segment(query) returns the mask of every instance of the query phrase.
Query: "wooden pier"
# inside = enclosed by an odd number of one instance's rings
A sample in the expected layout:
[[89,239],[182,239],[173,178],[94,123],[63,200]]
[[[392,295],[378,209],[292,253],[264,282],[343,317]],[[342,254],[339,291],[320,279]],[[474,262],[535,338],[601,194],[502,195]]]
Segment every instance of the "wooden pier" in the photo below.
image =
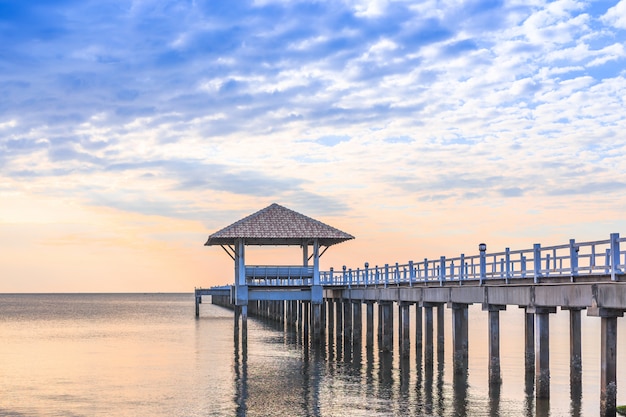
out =
[[[581,385],[581,311],[599,319],[601,330],[601,393],[600,416],[616,416],[617,320],[626,310],[626,282],[620,282],[626,271],[626,252],[619,249],[626,240],[615,233],[606,240],[590,242],[570,241],[566,244],[546,247],[536,244],[530,249],[489,253],[485,244],[478,245],[478,254],[458,257],[370,267],[366,262],[363,268],[319,271],[320,246],[327,247],[353,237],[328,226],[317,236],[308,236],[313,220],[277,205],[272,205],[209,237],[207,244],[225,244],[220,236],[227,230],[233,247],[225,248],[235,262],[235,285],[196,290],[196,316],[203,295],[211,295],[213,303],[234,308],[237,338],[241,330],[242,344],[247,344],[247,314],[255,314],[300,327],[315,343],[325,337],[347,340],[361,340],[364,322],[366,344],[371,346],[376,336],[380,350],[391,352],[397,334],[400,356],[410,356],[410,324],[412,314],[415,320],[415,351],[432,365],[435,348],[442,351],[444,334],[443,308],[451,309],[452,325],[453,367],[455,374],[466,375],[470,350],[468,339],[468,306],[478,304],[488,313],[489,339],[489,385],[497,388],[501,382],[500,367],[500,312],[509,308],[523,308],[525,312],[524,331],[526,373],[534,373],[536,398],[550,397],[549,328],[550,316],[559,309],[570,312],[570,379],[573,387]],[[272,243],[299,244],[303,249],[303,266],[246,266],[243,257],[244,244],[269,244],[267,230],[261,233],[265,238],[242,237],[242,231],[250,235],[254,220],[266,225],[281,219],[302,224],[305,228],[289,232],[287,236],[272,236]],[[313,247],[313,266],[309,266],[308,245]],[[374,313],[378,310],[378,328],[374,330]],[[398,324],[394,324],[394,307],[398,312]],[[321,236],[330,231],[332,236],[324,240]]]

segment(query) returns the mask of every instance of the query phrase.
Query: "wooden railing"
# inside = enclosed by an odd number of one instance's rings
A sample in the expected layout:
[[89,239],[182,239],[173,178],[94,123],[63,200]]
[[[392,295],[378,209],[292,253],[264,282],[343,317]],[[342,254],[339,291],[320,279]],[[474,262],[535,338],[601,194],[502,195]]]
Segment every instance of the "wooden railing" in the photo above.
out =
[[312,266],[245,266],[246,281],[248,285],[267,286],[267,285],[284,286],[305,286],[312,285],[314,270]]
[[486,253],[484,246],[478,255],[466,256],[462,254],[458,257],[450,258],[442,257],[433,260],[425,259],[419,262],[410,261],[405,264],[399,264],[370,267],[366,262],[364,267],[355,269],[343,267],[341,271],[330,270],[320,272],[321,283],[325,286],[348,286],[355,285],[364,286],[412,285],[418,283],[438,282],[442,285],[448,281],[455,281],[461,284],[466,281],[477,281],[481,284],[488,280],[503,280],[508,284],[519,278],[532,278],[534,283],[540,283],[544,278],[569,277],[573,283],[578,276],[610,275],[612,281],[618,281],[620,275],[626,274],[626,251],[620,251],[620,243],[626,242],[626,238],[620,238],[619,233],[613,233],[608,240],[578,243],[571,239],[568,244],[546,247],[536,244],[530,249],[516,250],[512,251],[507,247],[504,252]]

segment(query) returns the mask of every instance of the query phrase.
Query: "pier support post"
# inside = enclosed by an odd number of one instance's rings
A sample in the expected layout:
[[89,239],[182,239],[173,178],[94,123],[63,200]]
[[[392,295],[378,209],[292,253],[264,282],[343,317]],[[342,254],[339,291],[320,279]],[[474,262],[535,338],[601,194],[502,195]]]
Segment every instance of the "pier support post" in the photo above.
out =
[[623,317],[624,311],[620,310],[595,307],[588,308],[588,316],[601,317],[601,376],[600,417],[616,417],[617,383],[616,373],[617,367],[617,317]]
[[247,351],[247,340],[248,342],[247,335],[247,325],[248,311],[248,307],[247,305],[243,305],[242,307],[241,305],[241,317],[242,323],[241,327],[242,339],[242,350]]
[[528,310],[535,313],[536,332],[535,339],[535,374],[536,398],[543,399],[550,397],[550,372],[549,359],[550,355],[549,350],[549,313],[556,313],[556,307],[536,307]]
[[369,300],[366,304],[366,347],[370,349],[373,348],[374,322],[374,303]]
[[569,310],[570,320],[570,374],[570,385],[573,386],[580,385],[582,376],[582,350],[581,341],[582,337],[581,332],[581,308],[562,308],[562,310]]
[[383,323],[382,328],[382,350],[386,352],[391,352],[393,349],[393,331],[394,327],[393,322],[393,302],[386,301],[381,303],[382,311],[382,319]]
[[353,300],[352,303],[353,328],[353,344],[362,344],[362,306],[360,300]]
[[321,313],[322,304],[314,302],[311,304],[312,312],[312,316],[313,340],[317,343],[321,341],[322,335],[322,311]]
[[337,299],[334,303],[335,307],[336,327],[336,342],[338,349],[342,345],[343,323],[343,304],[342,299]]
[[468,305],[466,304],[451,303],[450,307],[452,308],[452,328],[453,350],[453,366],[455,374],[462,374],[467,372],[468,366]]
[[343,300],[344,316],[344,321],[343,319],[344,329],[343,333],[344,339],[344,348],[345,350],[349,349],[350,345],[352,342],[352,321],[351,300]]
[[202,297],[196,294],[195,297],[195,317],[199,317],[200,312],[199,307],[199,306],[202,302]]
[[445,342],[444,325],[444,303],[438,303],[437,306],[437,348],[438,360],[441,360],[443,358]]
[[309,332],[311,321],[310,315],[311,305],[310,301],[304,301],[302,302],[303,308],[303,331],[304,341],[308,340]]
[[327,330],[328,337],[328,341],[331,342],[334,337],[335,316],[334,311],[335,313],[334,306],[334,300],[332,299],[327,299],[326,303],[327,313],[327,320],[328,332]]
[[525,317],[524,323],[525,331],[525,372],[532,375],[534,373],[535,365],[535,325],[534,327],[535,320],[534,313],[530,311],[528,307],[524,307],[525,311],[524,317]]
[[500,362],[500,348],[499,316],[499,312],[506,309],[506,305],[492,305],[483,305],[483,311],[488,311],[489,333],[489,381],[490,385],[501,383]]
[[424,345],[425,353],[425,361],[428,366],[429,363],[432,367],[433,361],[433,316],[432,305],[426,303],[423,305],[425,316],[425,347]]
[[404,358],[410,358],[410,304],[411,303],[401,302],[399,307],[400,313],[400,317],[399,319],[401,323],[400,335],[401,351],[401,356]]
[[423,345],[423,332],[422,327],[423,323],[422,314],[422,308],[418,302],[415,306],[415,334],[416,348],[416,352],[420,361],[421,361]]

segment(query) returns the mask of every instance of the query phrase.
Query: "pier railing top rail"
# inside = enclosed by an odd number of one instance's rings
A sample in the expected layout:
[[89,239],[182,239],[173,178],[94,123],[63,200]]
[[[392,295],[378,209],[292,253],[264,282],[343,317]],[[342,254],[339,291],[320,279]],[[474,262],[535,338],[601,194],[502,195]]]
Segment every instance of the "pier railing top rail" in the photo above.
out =
[[449,258],[442,256],[438,259],[424,259],[418,262],[410,261],[404,264],[395,263],[372,267],[366,262],[363,268],[348,268],[344,265],[341,271],[334,270],[320,271],[321,283],[325,286],[411,285],[421,283],[456,281],[461,284],[465,281],[477,281],[481,284],[488,280],[504,280],[507,284],[518,278],[532,278],[535,283],[540,283],[543,278],[568,277],[573,281],[580,276],[603,276],[610,275],[613,281],[618,281],[620,276],[626,272],[626,251],[620,250],[620,243],[626,242],[626,238],[620,238],[619,233],[612,233],[609,239],[589,242],[576,242],[573,238],[566,244],[543,247],[537,243],[531,249],[511,250],[507,247],[503,252],[487,253],[485,244],[479,244],[479,254],[468,256],[462,254],[457,257]]

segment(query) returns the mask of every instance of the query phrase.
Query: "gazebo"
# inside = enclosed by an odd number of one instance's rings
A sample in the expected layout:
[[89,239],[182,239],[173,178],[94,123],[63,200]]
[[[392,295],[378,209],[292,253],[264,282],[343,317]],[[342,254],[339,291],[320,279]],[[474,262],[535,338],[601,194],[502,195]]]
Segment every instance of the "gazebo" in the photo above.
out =
[[[235,262],[235,275],[234,292],[232,296],[236,318],[241,314],[244,332],[246,328],[248,302],[262,300],[294,300],[309,301],[311,305],[313,336],[319,338],[321,331],[321,307],[323,300],[323,290],[320,282],[319,259],[330,246],[355,238],[353,236],[321,222],[277,204],[273,204],[242,219],[210,235],[204,246],[220,245]],[[302,250],[302,265],[251,266],[245,264],[245,246],[266,246],[300,246]]]

